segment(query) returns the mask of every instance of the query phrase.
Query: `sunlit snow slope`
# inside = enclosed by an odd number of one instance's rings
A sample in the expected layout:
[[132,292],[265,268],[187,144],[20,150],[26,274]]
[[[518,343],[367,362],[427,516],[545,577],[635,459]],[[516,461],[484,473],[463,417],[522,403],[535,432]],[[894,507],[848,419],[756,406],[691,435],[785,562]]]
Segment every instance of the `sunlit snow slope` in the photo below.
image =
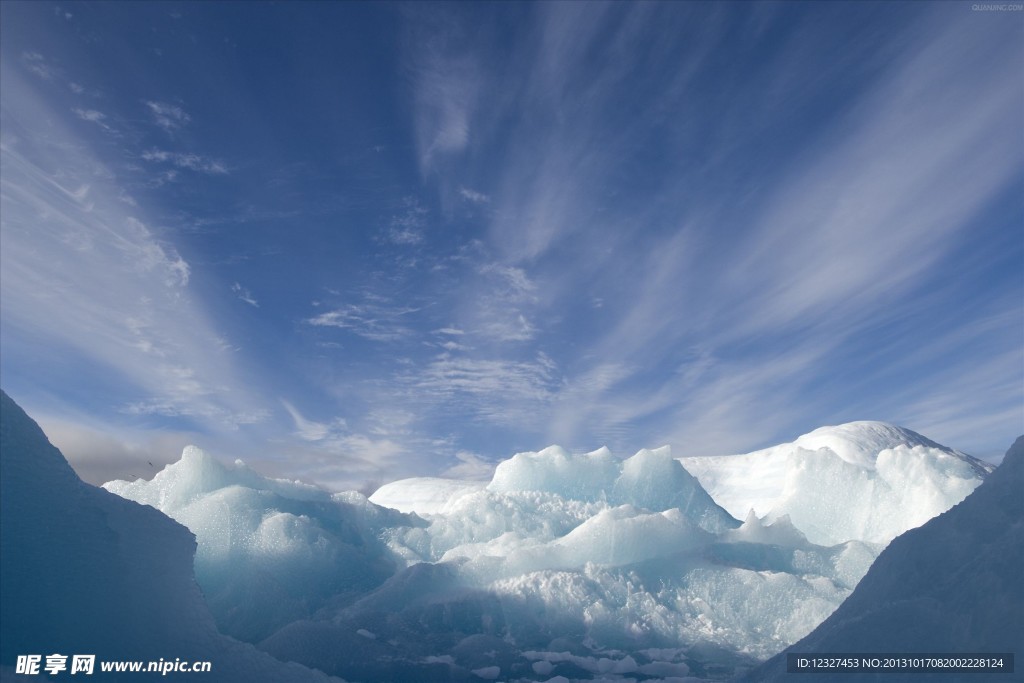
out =
[[[98,672],[101,660],[210,660],[212,673],[193,675],[219,681],[327,681],[323,675],[293,664],[288,666],[253,648],[219,634],[193,578],[192,563],[195,542],[188,530],[160,513],[82,482],[37,426],[5,393],[0,392],[0,609],[0,678],[11,677],[18,655],[46,654],[96,654],[96,680],[118,680]],[[150,680],[146,674],[133,674],[130,680]],[[151,680],[171,680],[159,675]]]
[[713,498],[735,516],[743,517],[752,508],[758,516],[775,519],[785,515],[813,542],[829,545],[855,539],[884,545],[908,529],[916,527],[965,498],[981,481],[991,467],[974,458],[934,442],[912,431],[880,422],[855,422],[836,426],[820,428],[788,443],[743,455],[683,458],[683,465],[697,477]]
[[[919,528],[906,532],[887,547],[847,601],[812,633],[791,647],[790,651],[808,653],[867,652],[1017,653],[1016,674],[887,675],[853,674],[858,681],[988,680],[997,681],[1021,680],[1021,658],[1024,648],[1024,523],[1024,436],[1011,447],[999,468],[963,502]],[[747,681],[789,681],[795,676],[786,672],[785,652],[750,674]]]

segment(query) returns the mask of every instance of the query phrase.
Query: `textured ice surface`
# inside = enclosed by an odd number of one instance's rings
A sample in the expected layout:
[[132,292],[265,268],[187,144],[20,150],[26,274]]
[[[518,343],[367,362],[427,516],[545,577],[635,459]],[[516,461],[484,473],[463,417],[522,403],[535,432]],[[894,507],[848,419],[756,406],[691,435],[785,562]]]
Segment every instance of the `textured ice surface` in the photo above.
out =
[[541,491],[557,494],[567,499],[594,500],[607,493],[621,472],[621,463],[615,459],[606,447],[590,453],[573,455],[558,446],[551,446],[541,451],[519,453],[498,465],[487,489],[498,492]]
[[684,458],[684,465],[693,472],[714,498],[735,516],[742,518],[752,508],[758,516],[774,519],[785,515],[814,543],[829,545],[854,540],[885,544],[906,530],[917,526],[959,502],[976,487],[991,468],[976,459],[940,445],[912,431],[879,422],[855,422],[837,426],[820,428],[789,443],[744,455]]
[[462,496],[483,489],[487,483],[430,477],[422,477],[401,480],[383,485],[368,498],[374,504],[408,513],[431,514],[441,513]]
[[[0,665],[4,678],[12,671],[18,654],[95,654],[98,660],[210,660],[217,681],[319,681],[327,678],[298,665],[286,665],[251,647],[220,635],[192,577],[192,560],[195,542],[188,530],[152,509],[134,503],[82,482],[37,426],[7,395],[0,392],[0,609]],[[170,680],[157,675],[133,674],[132,680]]]
[[955,454],[933,447],[897,445],[880,451],[868,465],[854,464],[826,449],[813,452],[800,449],[791,454],[785,488],[769,514],[770,519],[785,514],[814,542],[827,545],[855,539],[884,544],[909,529],[919,526],[962,500],[981,483],[982,477],[973,463]]
[[[401,530],[390,537],[396,554],[428,561],[460,561],[464,575],[490,579],[546,569],[579,569],[588,563],[619,566],[681,551],[705,542],[711,534],[739,527],[739,523],[719,507],[672,456],[668,448],[641,451],[626,460],[616,459],[606,449],[574,456],[555,445],[537,453],[521,453],[498,465],[492,482],[484,489],[462,494],[444,507],[443,513],[432,517],[429,528]],[[449,484],[441,482],[442,490],[450,490]]]
[[[367,628],[391,647],[388,662],[372,672],[377,680],[400,679],[399,661],[450,669],[430,675],[457,678],[461,671],[499,673],[502,680],[574,680],[678,677],[716,664],[726,671],[767,656],[803,635],[835,609],[874,559],[878,546],[856,542],[825,548],[809,542],[787,518],[769,523],[753,515],[743,525],[723,512],[666,449],[645,450],[624,461],[604,450],[576,456],[554,446],[537,453],[522,453],[499,465],[487,488],[464,491],[429,515],[429,526],[397,529],[387,537],[396,555],[409,558],[411,565],[362,600],[311,620],[292,624],[262,643],[271,653],[356,678],[367,675],[366,661],[309,652],[308,643],[316,638],[347,643],[360,628]],[[498,661],[466,656],[466,638],[485,636],[515,647]],[[422,489],[435,483],[443,491],[454,490],[448,482],[418,480],[389,489],[409,499],[432,500]],[[562,657],[529,657],[530,653],[573,653]],[[446,662],[436,658],[456,650],[465,653]],[[674,654],[643,658],[638,650]]]
[[[1024,439],[1020,437],[1011,448],[999,468],[964,501],[952,509],[894,540],[884,551],[847,601],[813,632],[790,648],[795,652],[954,652],[1024,653],[1024,622],[1021,617],[1024,593],[1021,571],[1024,561]],[[784,652],[750,674],[745,681],[789,681]],[[857,675],[858,681],[920,681],[920,674]],[[1012,674],[971,674],[969,680],[1010,681]],[[968,680],[968,675],[954,674],[941,680]]]
[[499,492],[541,491],[554,494],[564,499],[587,501],[605,501],[614,505],[628,504],[652,511],[678,509],[699,527],[715,533],[737,526],[736,521],[711,498],[696,479],[672,458],[669,446],[653,450],[644,449],[624,461],[619,461],[605,448],[584,455],[571,455],[557,445],[536,453],[520,453],[498,465],[488,491]]
[[226,467],[196,447],[186,447],[180,460],[158,473],[152,480],[116,481],[103,485],[107,490],[140,503],[151,505],[192,530],[199,542],[195,562],[196,577],[223,632],[244,640],[257,641],[290,622],[308,616],[337,596],[362,594],[381,584],[397,568],[391,552],[382,539],[385,530],[423,522],[419,519],[374,505],[355,492],[333,494],[308,484],[263,478],[239,461]]
[[[873,540],[921,517],[906,504],[937,510],[985,475],[969,458],[924,441],[892,443],[902,429],[852,425],[804,438],[803,446],[785,445],[769,451],[765,459],[738,455],[753,471],[703,458],[696,470],[736,503],[739,487],[768,478],[743,504],[760,498],[773,503],[762,511],[750,504],[734,517],[717,504],[667,448],[643,450],[625,459],[604,450],[574,455],[556,446],[534,453],[521,453],[498,465],[490,484],[421,478],[387,484],[370,498],[421,516],[381,508],[356,493],[332,494],[299,483],[265,479],[239,463],[226,467],[194,448],[150,482],[108,484],[110,489],[159,508],[191,527],[198,537],[197,574],[220,622],[274,655],[356,680],[391,681],[569,680],[676,680],[682,677],[713,678],[764,659],[810,632],[851,593],[882,547]],[[877,512],[862,506],[859,495],[873,496]]]

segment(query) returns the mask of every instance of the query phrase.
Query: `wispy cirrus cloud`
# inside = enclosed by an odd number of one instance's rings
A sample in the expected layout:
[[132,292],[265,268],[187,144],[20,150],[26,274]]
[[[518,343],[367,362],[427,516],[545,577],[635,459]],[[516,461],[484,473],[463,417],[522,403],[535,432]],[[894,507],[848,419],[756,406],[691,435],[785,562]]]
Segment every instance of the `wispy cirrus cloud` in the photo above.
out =
[[[499,279],[500,267],[528,272],[541,286],[521,292],[518,306],[476,287],[464,310],[508,312],[494,330],[499,338],[536,343],[568,334],[576,356],[563,362],[565,404],[547,418],[548,433],[571,443],[603,431],[687,443],[696,450],[757,446],[797,426],[811,428],[850,401],[837,380],[825,400],[810,388],[858,363],[867,371],[868,361],[850,357],[850,349],[921,305],[920,290],[952,276],[947,269],[978,224],[979,216],[1020,180],[1023,150],[1000,133],[1020,117],[1022,88],[1009,66],[1019,54],[1011,29],[987,22],[964,23],[962,15],[938,6],[902,17],[906,22],[885,35],[878,55],[811,66],[807,58],[823,48],[819,40],[791,39],[752,72],[732,74],[734,64],[758,61],[742,52],[718,50],[729,25],[722,12],[655,6],[539,5],[500,90],[483,94],[492,106],[475,114],[476,130],[487,131],[493,121],[518,122],[502,129],[504,154],[490,203],[487,249],[499,255],[488,278]],[[800,106],[811,110],[835,94],[827,89],[849,83],[842,107],[827,117],[808,118],[815,125],[788,140],[788,148],[763,144],[768,131],[786,130]],[[859,55],[858,31],[871,31],[872,22],[853,7],[830,10],[830,18],[850,25],[852,33],[842,39],[850,55]],[[774,6],[732,29],[762,31],[768,25],[783,26],[790,10]],[[588,335],[575,336],[562,327],[556,335],[541,335],[539,320],[563,325],[570,320]],[[969,412],[1003,414],[1005,403],[977,398]],[[706,112],[691,105],[698,92],[708,92],[714,78],[732,86],[716,86]],[[438,181],[439,191],[475,170],[469,161]],[[480,43],[465,47],[467,63],[488,63]],[[920,379],[908,392],[956,395]],[[465,157],[484,156],[487,140],[469,139]],[[953,358],[954,374],[970,375],[970,353]],[[999,353],[1005,378],[1021,378],[1020,369]],[[646,66],[670,61],[678,66],[667,83],[664,71]],[[665,149],[664,156],[636,157],[636,150]],[[901,336],[902,353],[912,353],[912,336]],[[692,36],[692,40],[664,41],[664,35]],[[575,305],[583,291],[587,316]]]
[[[744,244],[729,287],[744,298],[743,310],[751,326],[778,326],[809,318],[844,323],[833,316],[821,316],[823,310],[867,311],[911,287],[955,247],[982,208],[1004,191],[1020,171],[1024,150],[1006,143],[992,132],[1019,111],[1019,89],[1003,88],[1010,74],[1008,69],[983,69],[983,76],[968,75],[990,60],[981,35],[965,36],[959,25],[940,25],[924,40],[912,43],[903,63],[861,99],[843,122],[844,134],[805,163],[794,167],[777,189],[763,217]],[[931,104],[944,98],[972,102],[971,116],[953,118]],[[945,49],[953,41],[962,47],[953,54]],[[767,285],[754,290],[748,283]],[[742,274],[743,283],[734,282]]]
[[472,350],[472,347],[463,340],[466,334],[464,330],[457,328],[448,327],[432,331],[438,341],[434,342],[429,342],[449,352],[464,351]]
[[239,283],[235,281],[230,290],[242,301],[256,308],[259,308],[259,303],[253,296],[250,291]]
[[316,442],[331,438],[336,438],[339,432],[347,430],[347,422],[341,418],[337,418],[329,424],[314,421],[305,418],[291,403],[282,400],[282,403],[294,422],[297,436],[305,441]]
[[558,368],[552,359],[542,352],[533,358],[520,360],[469,357],[464,355],[441,354],[412,374],[403,375],[400,379],[407,388],[415,393],[417,399],[440,404],[491,423],[509,426],[520,424],[542,413],[552,401],[558,385]]
[[[239,36],[276,29],[266,54],[295,61],[285,77],[243,60],[222,75],[238,109],[262,115],[238,118],[230,108],[185,111],[205,96],[202,79],[160,79],[209,65],[204,45],[120,43],[134,71],[152,76],[140,95],[93,43],[54,40],[88,23],[55,21],[51,7],[16,2],[5,10],[3,63],[3,381],[20,389],[29,409],[49,406],[44,390],[104,413],[127,458],[145,428],[218,439],[225,451],[336,487],[412,474],[485,472],[488,458],[554,443],[589,450],[606,443],[618,452],[671,442],[679,455],[752,449],[829,422],[866,418],[896,421],[967,450],[1021,431],[1024,321],[1019,274],[1021,151],[1020,25],[950,4],[766,3],[754,7],[690,3],[561,3],[401,6],[400,58],[391,77],[381,61],[347,62],[330,42],[295,50],[311,38],[300,23],[239,16]],[[344,79],[352,116],[330,116],[338,101],[322,79]],[[136,27],[124,18],[104,23],[108,46]],[[142,10],[148,25],[179,28],[162,9]],[[297,317],[292,304],[313,290],[324,299]],[[302,108],[278,100],[283,91],[303,93]],[[253,148],[244,163],[212,155]]]
[[[89,392],[97,396],[97,407],[127,416],[157,416],[186,420],[196,429],[228,431],[266,419],[267,413],[239,384],[229,357],[221,349],[221,333],[189,294],[191,267],[171,242],[148,226],[139,207],[126,203],[115,176],[69,130],[61,115],[40,98],[35,89],[4,63],[3,121],[25,135],[5,136],[2,143],[3,224],[0,275],[4,322],[2,330],[4,349],[19,349],[20,365],[4,364],[7,377],[20,377],[33,362],[68,356],[80,359],[90,371],[78,381],[90,383]],[[45,395],[27,396],[28,405],[40,405],[46,414]],[[84,390],[74,383],[64,388],[67,396]],[[46,369],[39,371],[42,386],[51,380]],[[33,134],[45,121],[46,133]]]
[[76,95],[86,95],[97,98],[102,94],[96,89],[87,87],[78,82],[70,80],[65,70],[58,65],[57,60],[50,58],[35,50],[23,51],[20,57],[21,63],[25,69],[44,81],[66,84],[69,90]]
[[33,51],[28,51],[21,54],[21,59],[26,69],[41,79],[49,81],[61,74],[60,70],[51,64],[41,53]]
[[492,310],[486,312],[484,319],[480,321],[477,331],[481,334],[492,339],[503,342],[526,342],[536,338],[539,329],[522,312],[512,312]]
[[474,204],[485,204],[490,202],[491,198],[485,194],[463,186],[459,190],[459,194],[466,200]]
[[384,239],[391,244],[402,246],[415,246],[423,243],[425,239],[424,231],[427,225],[427,217],[430,211],[424,207],[413,197],[407,197],[402,200],[403,210],[391,218],[390,223],[384,231]]
[[439,156],[456,153],[464,149],[469,142],[471,114],[475,103],[476,87],[471,64],[450,61],[436,55],[428,58],[428,65],[421,75],[417,87],[420,117],[417,121],[418,141],[421,167],[426,170],[431,168]]
[[472,54],[464,49],[467,38],[464,29],[448,11],[433,12],[431,16],[411,6],[406,12],[415,19],[409,23],[412,31],[408,37],[407,52],[408,67],[413,75],[414,125],[420,170],[425,174],[432,170],[440,160],[457,154],[466,148],[470,141],[472,120],[480,92],[480,70]]
[[306,319],[307,324],[317,327],[335,328],[342,329],[369,340],[381,342],[393,342],[411,337],[417,334],[413,326],[407,323],[407,318],[421,310],[421,308],[397,305],[378,298],[371,298],[359,304],[347,304]]
[[191,120],[191,116],[180,106],[163,102],[149,100],[144,102],[155,124],[167,132],[172,132],[181,128],[188,124]]
[[442,476],[456,479],[482,481],[489,481],[493,476],[496,463],[483,458],[472,452],[459,450],[455,455],[457,463],[443,472]]
[[[268,419],[271,414],[269,410],[264,408],[238,412],[211,405],[201,399],[212,397],[213,392],[205,390],[199,382],[183,380],[182,373],[192,374],[191,369],[163,366],[158,369],[160,373],[174,382],[167,387],[172,397],[161,399],[146,399],[125,404],[121,409],[124,414],[136,416],[156,416],[164,418],[188,418],[207,423],[216,423],[219,427],[236,430],[243,426],[260,424]],[[185,396],[187,400],[180,399]]]
[[504,342],[527,342],[537,337],[538,329],[530,317],[532,309],[537,302],[537,286],[523,268],[495,262],[487,262],[477,266],[477,273],[482,276],[477,295],[473,302],[471,323],[473,332],[495,341]]
[[221,161],[198,155],[194,153],[184,153],[155,149],[142,152],[141,158],[146,161],[157,163],[169,163],[178,168],[190,170],[196,172],[213,175],[225,175],[229,173],[227,166]]
[[383,482],[430,471],[430,460],[441,456],[450,449],[450,445],[417,433],[409,428],[414,418],[410,415],[392,410],[374,411],[363,419],[360,425],[351,425],[345,418],[335,417],[327,421],[317,421],[306,417],[289,401],[281,401],[296,428],[294,434],[305,444],[300,446],[290,444],[285,446],[292,459],[293,475],[296,467],[322,485],[338,490],[350,490],[357,488],[368,495]]
[[[798,158],[779,179],[745,239],[737,244],[711,301],[682,301],[685,308],[699,313],[716,345],[736,345],[755,338],[779,340],[751,356],[786,370],[785,374],[750,372],[749,362],[724,361],[722,369],[694,399],[726,409],[717,420],[725,431],[737,431],[753,423],[764,397],[786,397],[781,406],[773,399],[773,416],[785,405],[793,421],[812,427],[805,415],[815,410],[804,387],[838,372],[844,363],[859,362],[839,353],[847,343],[863,343],[870,329],[882,329],[930,302],[919,289],[955,276],[956,255],[976,228],[978,218],[1021,173],[1024,149],[1006,143],[995,131],[1020,114],[1020,88],[1007,87],[1012,73],[994,62],[985,31],[966,29],[959,20],[941,13],[921,19],[929,28],[904,46],[900,63],[861,96],[816,151]],[[912,394],[957,403],[964,421],[984,425],[989,411],[1001,412],[992,392],[972,394],[987,397],[967,408],[958,389],[933,385],[926,372],[911,386],[893,386],[912,405]],[[646,318],[616,331],[609,345],[627,342],[633,325],[656,325],[672,292],[665,291],[640,300],[637,308]],[[686,433],[707,435],[708,415],[686,400],[676,423]],[[950,358],[956,375],[974,375],[972,353]],[[935,101],[971,102],[969,115],[952,117]],[[1021,374],[1009,355],[999,354],[1004,380]],[[903,354],[917,354],[912,333],[902,336]],[[894,405],[887,405],[885,415],[911,416]],[[937,304],[932,315],[947,315],[944,304]],[[975,317],[976,311],[965,310],[960,321]],[[925,428],[912,416],[910,426]],[[840,419],[856,418],[846,410]]]
[[112,129],[106,122],[105,124],[106,115],[98,110],[89,109],[73,108],[72,112],[81,119],[95,124],[107,131],[111,131]]

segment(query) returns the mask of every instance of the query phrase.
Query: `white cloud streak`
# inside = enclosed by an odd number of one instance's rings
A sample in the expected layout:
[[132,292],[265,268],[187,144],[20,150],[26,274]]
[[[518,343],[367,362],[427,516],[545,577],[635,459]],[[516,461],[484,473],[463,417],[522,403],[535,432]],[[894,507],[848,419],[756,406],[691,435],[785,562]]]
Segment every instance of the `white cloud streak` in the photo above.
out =
[[413,197],[408,197],[403,200],[405,210],[397,215],[393,216],[388,227],[385,232],[385,240],[398,246],[414,246],[422,244],[425,239],[424,231],[427,225],[428,210],[424,207]]
[[326,423],[306,418],[289,402],[281,400],[282,404],[291,417],[295,428],[294,434],[304,445],[287,444],[283,447],[289,457],[288,476],[294,476],[296,471],[321,485],[337,490],[359,489],[368,495],[383,482],[430,471],[431,461],[450,448],[447,444],[427,438],[410,429],[415,419],[411,414],[391,409],[377,410],[366,416],[359,425],[350,425],[348,420],[337,417]]
[[497,464],[486,460],[471,452],[465,451],[458,451],[455,455],[458,464],[454,465],[443,472],[440,476],[465,480],[488,481],[492,478]]
[[258,308],[259,304],[248,289],[243,287],[240,283],[236,282],[231,286],[231,291],[236,294],[239,299],[240,300],[254,307]]
[[107,131],[112,131],[111,127],[105,123],[106,115],[100,111],[94,110],[85,110],[78,108],[73,108],[72,111],[82,120],[94,123]]
[[416,335],[414,328],[406,322],[407,317],[416,313],[422,309],[412,307],[392,305],[385,301],[368,300],[360,304],[348,304],[307,319],[306,323],[317,327],[340,328],[369,340],[381,342],[393,342],[412,337]]
[[474,358],[444,354],[437,357],[415,374],[399,378],[417,399],[440,404],[474,416],[492,424],[512,426],[524,423],[540,414],[551,403],[557,387],[558,371],[556,364],[545,354],[539,352],[534,359],[517,361],[502,359]]
[[295,424],[296,435],[304,441],[317,442],[333,437],[337,437],[338,431],[346,429],[347,423],[342,419],[337,419],[330,424],[322,423],[306,419],[291,403],[282,400],[283,405]]
[[[691,85],[722,36],[716,11],[700,12],[709,35],[671,44],[654,37],[666,18],[689,30],[689,12],[650,5],[639,7],[550,3],[537,7],[538,27],[501,79],[501,92],[486,92],[493,120],[544,122],[510,128],[493,197],[488,246],[501,254],[487,276],[506,286],[502,297],[474,290],[459,325],[509,341],[537,341],[537,319],[569,317],[574,300],[596,283],[589,301],[601,301],[592,338],[580,339],[563,388],[543,403],[558,406],[549,419],[549,432],[569,442],[606,428],[620,436],[643,429],[698,450],[755,446],[826,410],[808,387],[836,373],[843,346],[920,305],[917,292],[963,244],[981,212],[1020,178],[1023,149],[1004,132],[1020,128],[1019,43],[1009,28],[971,21],[941,5],[920,10],[909,26],[885,36],[887,60],[845,109],[812,137],[798,138],[772,171],[749,181],[725,177],[736,196],[694,194],[694,166],[706,173],[733,162],[799,106],[810,106],[832,76],[852,65],[839,59],[814,72],[803,49],[782,49],[755,84],[742,84],[744,101],[765,104],[752,128],[750,106],[737,106],[707,126],[719,141],[710,159],[687,159],[678,144],[699,148],[701,113],[693,111]],[[624,181],[621,169],[656,129],[669,137],[657,142],[684,161],[660,168],[648,203],[627,216],[616,216],[602,201]],[[650,54],[680,62],[675,81],[646,82],[643,58]],[[989,401],[982,392],[961,408],[967,423],[984,426],[983,411],[1004,412],[1002,399]],[[644,86],[652,86],[640,114],[621,127],[613,116]],[[528,270],[540,287],[517,289],[500,269]],[[1021,379],[1019,363],[1000,353],[998,365],[1006,377]],[[969,357],[954,358],[953,376],[971,376]],[[437,184],[441,191],[468,170],[459,166]],[[466,158],[487,148],[467,138]],[[882,419],[910,413],[891,403]],[[476,130],[488,130],[483,111],[474,114]],[[590,63],[595,54],[609,54],[605,69]],[[918,378],[908,392],[928,392],[928,383]],[[468,52],[457,56],[467,63],[482,63]],[[756,182],[756,191],[744,195],[745,182]],[[698,355],[680,357],[684,349],[700,349]],[[429,105],[418,116],[433,122]],[[758,22],[777,20],[767,11]]]
[[[981,44],[964,41],[962,27],[946,25],[913,51],[905,64],[865,97],[841,126],[852,131],[785,180],[728,279],[741,313],[748,315],[750,329],[784,325],[840,307],[853,313],[873,309],[880,302],[913,285],[939,258],[948,254],[978,211],[1007,185],[1022,162],[1022,150],[993,133],[1019,109],[1019,89],[1002,87],[1011,76],[1009,67],[980,68],[986,55]],[[959,117],[933,104],[944,99],[971,103],[971,115]],[[960,42],[962,49],[949,52],[948,45]]]
[[[472,119],[477,106],[480,87],[478,66],[472,56],[458,48],[463,38],[461,29],[446,11],[439,11],[430,17],[420,11],[417,17],[430,25],[430,30],[418,32],[410,38],[407,61],[414,76],[414,124],[421,172],[426,175],[440,163],[464,150],[470,142]],[[409,12],[417,13],[412,7]]]
[[482,193],[462,186],[459,191],[460,195],[466,200],[474,204],[485,204],[490,202],[490,197],[487,195]]
[[147,161],[158,163],[169,163],[177,167],[201,173],[213,175],[226,175],[229,171],[225,164],[221,161],[208,158],[192,153],[182,153],[156,149],[152,149],[142,153],[141,158]]
[[521,343],[533,340],[539,331],[530,317],[531,311],[538,301],[536,284],[523,268],[494,262],[487,262],[477,267],[477,273],[483,276],[473,302],[471,323],[473,332],[494,341],[506,343]]
[[[26,133],[24,137],[4,137],[2,152],[2,241],[0,274],[5,352],[18,347],[23,362],[72,355],[104,381],[126,415],[155,415],[190,418],[203,428],[224,431],[265,419],[266,413],[243,388],[228,357],[219,352],[222,337],[189,292],[190,266],[169,241],[147,226],[138,208],[125,203],[113,175],[86,149],[17,73],[4,65],[3,121]],[[47,127],[45,134],[32,134],[43,121]],[[96,411],[117,407],[107,404]]]
[[191,121],[190,115],[186,112],[180,106],[162,102],[154,101],[146,101],[145,104],[149,111],[156,125],[168,132],[172,132],[185,126]]
[[21,55],[22,62],[29,71],[38,77],[44,80],[50,81],[60,74],[59,70],[52,66],[46,58],[40,53],[33,51],[28,51]]

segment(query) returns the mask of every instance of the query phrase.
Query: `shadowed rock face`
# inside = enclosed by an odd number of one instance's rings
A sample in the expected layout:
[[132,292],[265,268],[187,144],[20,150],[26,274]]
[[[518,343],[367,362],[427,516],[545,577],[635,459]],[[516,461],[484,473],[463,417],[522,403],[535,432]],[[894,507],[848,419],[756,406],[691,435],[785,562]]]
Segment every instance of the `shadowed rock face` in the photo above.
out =
[[[82,482],[32,419],[4,393],[0,392],[0,611],[0,670],[6,679],[20,654],[95,654],[98,674],[100,660],[164,660],[210,661],[219,681],[296,681],[327,680],[322,674],[294,665],[286,665],[248,645],[241,644],[218,633],[193,576],[192,562],[196,546],[192,533],[153,508],[129,501]],[[145,673],[132,676],[146,681]]]
[[[745,681],[786,681],[786,652],[849,652],[1016,653],[1019,659],[1024,653],[1024,581],[1020,580],[1024,559],[1024,437],[1019,437],[1007,453],[1001,466],[963,502],[917,529],[911,530],[894,540],[878,558],[849,598],[812,633],[744,677]],[[857,681],[898,681],[905,677],[857,674]],[[969,680],[1009,680],[1006,674],[974,675]],[[921,674],[907,674],[904,680],[921,682],[929,677]],[[963,674],[938,677],[944,680],[955,680]]]

